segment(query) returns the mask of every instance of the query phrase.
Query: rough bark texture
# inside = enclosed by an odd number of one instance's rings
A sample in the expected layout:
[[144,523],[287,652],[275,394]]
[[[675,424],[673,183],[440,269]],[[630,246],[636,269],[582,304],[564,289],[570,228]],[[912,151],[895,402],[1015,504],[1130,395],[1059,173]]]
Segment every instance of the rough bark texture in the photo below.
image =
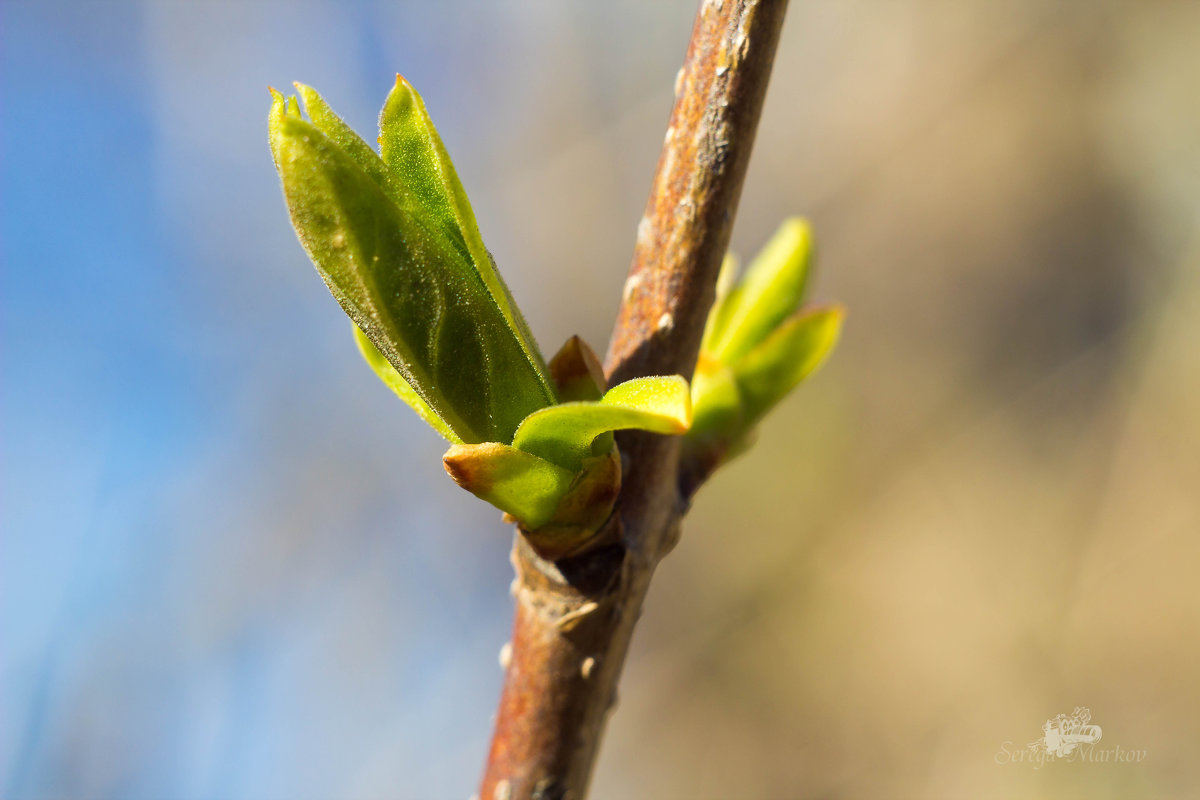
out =
[[[629,433],[618,437],[625,477],[612,519],[583,553],[552,562],[538,556],[519,533],[514,546],[516,612],[504,686],[480,796],[481,800],[582,800],[635,625],[656,564],[676,543],[686,502],[679,489],[679,439]],[[676,80],[676,100],[644,217],[640,223],[633,261],[605,365],[611,384],[637,376],[678,373],[691,377],[722,256],[726,250],[786,7],[786,0],[704,1],[699,10],[684,65]]]

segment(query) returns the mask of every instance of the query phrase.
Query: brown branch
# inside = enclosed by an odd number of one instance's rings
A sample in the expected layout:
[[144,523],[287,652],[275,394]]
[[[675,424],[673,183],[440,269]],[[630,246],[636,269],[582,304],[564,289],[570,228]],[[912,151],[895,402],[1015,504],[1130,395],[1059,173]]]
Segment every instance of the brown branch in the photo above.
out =
[[[514,547],[516,613],[504,687],[480,795],[481,800],[583,800],[607,714],[614,701],[618,679],[649,582],[657,563],[674,546],[686,504],[678,489],[679,439],[630,433],[618,438],[625,473],[614,516],[585,552],[553,563],[537,555],[519,534]],[[647,374],[692,374],[721,259],[726,250],[782,24],[787,0],[704,0],[698,13],[686,58],[675,85],[677,97],[637,242],[606,364],[611,383]]]

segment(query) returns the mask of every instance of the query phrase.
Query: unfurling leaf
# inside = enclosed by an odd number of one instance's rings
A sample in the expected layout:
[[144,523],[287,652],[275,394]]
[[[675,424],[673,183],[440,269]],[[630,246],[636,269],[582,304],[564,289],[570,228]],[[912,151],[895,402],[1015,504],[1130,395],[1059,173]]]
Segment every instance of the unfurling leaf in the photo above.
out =
[[403,189],[372,147],[355,132],[337,115],[316,90],[297,82],[294,86],[304,103],[310,122],[355,161],[358,166],[398,205],[411,213],[413,209]]
[[635,378],[610,389],[599,401],[566,403],[541,409],[523,421],[514,438],[513,445],[573,471],[579,470],[584,459],[597,453],[593,452],[593,444],[599,435],[612,431],[632,428],[667,434],[683,434],[691,424],[691,405],[688,384],[681,376]]
[[444,468],[460,486],[508,514],[528,533],[539,532],[536,544],[544,554],[562,545],[569,547],[585,539],[607,519],[611,512],[620,488],[620,459],[614,447],[604,455],[585,458],[579,471],[573,473],[536,456],[500,443],[453,445],[443,457]]
[[[395,84],[386,101],[380,117],[380,149],[383,160],[411,194],[431,223],[441,228],[452,241],[461,246],[524,349],[539,376],[545,378],[546,368],[534,337],[483,243],[472,208],[452,162],[419,94],[401,75],[397,74]],[[547,379],[546,390],[551,392]]]
[[742,399],[733,370],[702,353],[696,367],[691,386],[693,409],[693,420],[689,435],[694,438],[714,431],[725,432],[741,429],[743,416]]
[[303,119],[298,99],[274,91],[268,120],[271,150],[296,232],[332,294],[355,323],[355,339],[365,359],[380,379],[452,445],[443,462],[455,482],[516,518],[542,554],[563,554],[590,538],[611,514],[620,486],[621,470],[612,432],[626,427],[679,435],[691,422],[690,391],[682,376],[636,379],[607,391],[599,361],[583,341],[572,337],[548,366],[482,240],[467,195],[419,94],[399,75],[380,116],[379,154],[346,124],[313,88],[295,84],[310,119]]
[[[332,294],[383,356],[443,423],[463,442],[509,441],[524,417],[556,400],[548,377],[521,326],[515,326],[510,297],[492,295],[495,282],[489,283],[458,240],[447,233],[442,216],[425,214],[414,193],[337,118],[311,89],[303,90],[312,99],[317,124],[306,122],[287,108],[276,93],[270,117],[271,142],[295,228]],[[488,275],[495,275],[488,259]]]
[[730,294],[736,289],[739,268],[737,258],[731,253],[727,253],[724,258],[720,267],[716,284],[714,301],[707,318],[702,338],[701,353],[713,353],[716,337],[725,331],[732,305],[729,301]]
[[539,528],[551,519],[561,499],[568,493],[577,478],[573,473],[531,454],[500,443],[453,445],[443,457],[444,468],[460,486],[514,517],[529,529]]
[[754,426],[777,403],[826,359],[837,340],[844,311],[839,307],[796,311],[804,297],[812,251],[811,230],[802,219],[788,219],[754,260],[739,283],[731,279],[737,267],[730,256],[722,266],[715,301],[708,318],[693,379],[692,394],[694,420],[688,438],[692,468],[704,474],[745,447]]
[[707,350],[721,363],[732,364],[762,340],[796,309],[803,297],[812,250],[811,230],[807,222],[797,217],[784,222],[776,233],[749,266],[744,277],[711,312],[714,324]]
[[744,416],[743,425],[748,428],[755,424],[800,382],[824,363],[836,344],[844,315],[842,307],[803,310],[788,319],[733,367],[732,371],[742,399]]

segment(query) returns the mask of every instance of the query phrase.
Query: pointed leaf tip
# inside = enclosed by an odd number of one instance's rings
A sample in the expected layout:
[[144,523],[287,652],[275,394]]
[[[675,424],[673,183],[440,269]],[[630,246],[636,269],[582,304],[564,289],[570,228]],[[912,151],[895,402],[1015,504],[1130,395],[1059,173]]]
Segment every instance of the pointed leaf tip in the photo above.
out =
[[410,211],[416,210],[406,205],[406,197],[400,187],[396,185],[379,155],[336,113],[316,90],[300,82],[295,82],[294,86],[302,99],[311,123],[353,159],[362,171],[375,182],[380,189],[401,208]]
[[603,396],[606,383],[602,367],[593,350],[578,336],[571,336],[550,361],[548,367],[561,402],[590,401],[598,400]]
[[299,237],[337,301],[411,387],[464,442],[510,441],[522,419],[549,402],[543,382],[487,291],[446,238],[400,208],[347,151],[309,122],[289,116],[279,120],[276,140],[285,196]]
[[730,292],[718,311],[721,317],[713,323],[720,329],[706,338],[709,351],[724,363],[732,364],[760,342],[797,308],[803,298],[813,250],[811,228],[805,219],[794,217],[785,221],[750,264],[741,280]]
[[283,94],[272,87],[267,87],[272,98],[268,116],[268,142],[271,152],[272,158],[277,170],[280,166],[281,124],[286,115],[286,100]]
[[398,73],[397,80],[385,103],[380,116],[380,151],[382,159],[413,200],[427,224],[438,229],[457,246],[491,296],[514,335],[520,341],[530,363],[542,380],[547,404],[557,399],[544,361],[533,335],[483,243],[473,210],[452,161],[419,93]]

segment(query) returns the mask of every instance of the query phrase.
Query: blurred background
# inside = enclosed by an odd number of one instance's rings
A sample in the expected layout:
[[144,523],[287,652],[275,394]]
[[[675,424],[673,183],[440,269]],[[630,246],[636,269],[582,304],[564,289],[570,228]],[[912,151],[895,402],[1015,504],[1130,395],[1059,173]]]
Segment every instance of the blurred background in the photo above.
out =
[[[360,362],[346,321],[294,239],[266,146],[267,85],[312,84],[367,138],[397,70],[421,90],[473,199],[483,234],[547,352],[576,332],[604,351],[695,11],[695,2],[223,2],[6,0],[1,10],[3,483],[0,516],[0,797],[38,799],[256,800],[468,797],[477,784],[502,675],[496,657],[510,626],[510,530],[442,473],[441,442]],[[768,419],[757,448],[718,474],[700,496],[649,598],[595,778],[595,798],[1168,798],[1200,793],[1200,225],[1200,2],[792,2],[737,223],[733,249],[750,256],[788,214],[811,216],[821,248],[815,296],[848,305],[847,332],[832,362]],[[1087,706],[1106,747],[1144,751],[1142,763],[1005,763],[1004,755],[1040,738],[1045,720]]]

